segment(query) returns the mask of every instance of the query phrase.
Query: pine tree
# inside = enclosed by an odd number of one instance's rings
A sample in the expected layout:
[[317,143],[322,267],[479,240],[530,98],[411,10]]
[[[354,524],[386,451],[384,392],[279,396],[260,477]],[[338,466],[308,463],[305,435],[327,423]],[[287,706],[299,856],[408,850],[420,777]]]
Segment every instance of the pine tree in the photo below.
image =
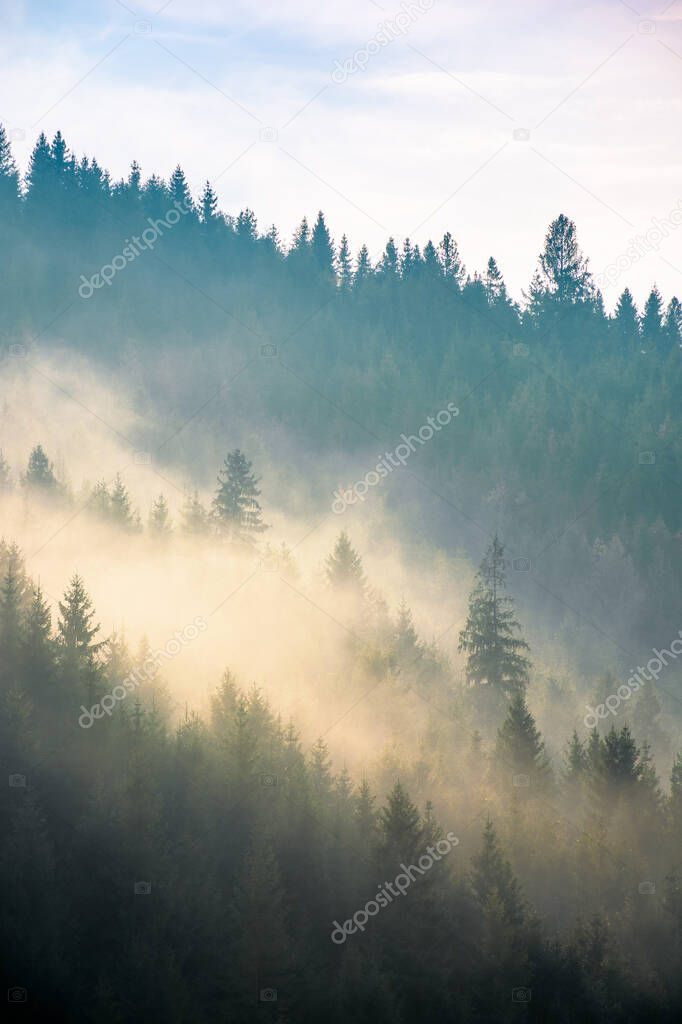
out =
[[531,792],[543,793],[547,791],[552,781],[551,770],[542,739],[522,694],[518,693],[511,700],[506,718],[498,731],[493,763],[498,775],[507,778],[512,785],[516,784],[514,776],[527,776]]
[[578,787],[582,785],[586,774],[589,762],[588,756],[585,750],[584,744],[579,738],[576,730],[574,730],[568,745],[565,756],[564,780],[569,788]]
[[639,316],[631,291],[626,287],[619,297],[614,313],[614,324],[620,341],[626,345],[630,345],[639,338]]
[[668,305],[665,316],[664,327],[663,328],[667,347],[676,350],[680,348],[682,344],[682,304],[676,296],[673,296]]
[[163,217],[168,211],[170,200],[170,194],[162,179],[156,175],[152,175],[145,183],[142,194],[143,207],[146,214],[152,217]]
[[198,493],[196,490],[192,493],[187,495],[182,511],[182,528],[184,533],[194,536],[202,536],[207,534],[209,530],[209,516],[207,511],[198,498]]
[[27,469],[23,479],[24,486],[31,489],[34,493],[53,494],[57,492],[59,486],[55,477],[52,464],[49,460],[41,445],[37,445],[30,453]]
[[496,902],[501,908],[506,924],[515,927],[522,925],[525,917],[525,909],[520,890],[509,863],[503,855],[492,821],[488,819],[484,830],[482,850],[472,859],[471,883],[476,898],[484,909],[493,909]]
[[394,280],[398,278],[400,266],[398,254],[393,237],[390,237],[386,244],[384,252],[377,266],[377,275]]
[[373,272],[369,251],[366,245],[363,245],[358,254],[356,262],[356,268],[353,282],[355,287],[359,286],[372,276]]
[[461,259],[456,241],[448,231],[439,244],[438,249],[439,257],[445,278],[455,284],[458,288],[462,287],[466,275],[466,271]]
[[335,589],[344,592],[363,596],[366,588],[366,583],[359,554],[352,546],[346,532],[342,531],[337,540],[332,554],[328,557],[325,564],[326,578],[329,585]]
[[521,630],[514,616],[512,599],[503,594],[506,584],[503,547],[496,535],[480,566],[469,602],[469,611],[466,625],[460,633],[458,650],[467,654],[466,675],[469,685],[488,685],[507,694],[523,693],[528,680],[530,662],[522,652],[529,650],[528,644],[517,635]]
[[309,772],[312,791],[317,804],[324,808],[328,803],[332,789],[332,780],[331,763],[327,745],[321,738],[316,741],[311,750],[309,765]]
[[36,586],[32,590],[30,603],[25,618],[22,641],[22,673],[29,691],[39,705],[45,700],[50,704],[55,698],[56,651],[52,633],[51,613],[40,587]]
[[116,474],[110,495],[110,513],[112,521],[122,528],[128,531],[133,531],[137,529],[137,525],[135,516],[132,511],[130,499],[127,489],[124,484],[119,473]]
[[578,246],[575,223],[562,214],[550,224],[545,239],[545,246],[539,261],[540,271],[545,289],[562,303],[574,303],[584,301],[590,296],[592,285],[587,263]]
[[171,201],[178,204],[186,211],[193,211],[194,206],[184,173],[178,164],[173,172],[169,181],[169,190]]
[[645,347],[659,347],[663,338],[663,298],[655,285],[646,300],[641,319],[641,334]]
[[58,656],[64,684],[70,688],[75,687],[81,690],[82,697],[90,708],[96,697],[96,690],[101,674],[98,658],[99,653],[106,641],[94,641],[101,625],[94,623],[94,612],[92,602],[85,589],[82,579],[76,574],[72,578],[59,606],[60,615],[57,630]]
[[489,303],[493,306],[506,301],[507,297],[506,288],[503,277],[494,258],[490,257],[487,264],[486,273],[484,281],[485,292]]
[[111,520],[111,498],[105,481],[98,481],[93,488],[91,496],[89,500],[89,511],[98,519],[105,522]]
[[313,228],[311,239],[311,252],[315,266],[320,276],[326,280],[332,280],[334,272],[334,247],[322,211],[319,211],[317,219]]
[[338,284],[342,291],[348,291],[351,287],[353,278],[352,261],[347,236],[343,233],[337,259],[337,268]]
[[141,197],[141,169],[139,163],[134,160],[131,165],[129,176],[127,182],[127,189],[129,197],[134,201],[139,201]]
[[4,126],[0,123],[0,215],[5,223],[9,222],[15,217],[19,207],[19,176]]
[[424,838],[422,824],[418,810],[399,781],[396,781],[391,791],[388,795],[386,804],[379,812],[380,852],[382,863],[397,862],[403,859],[410,859],[422,852]]
[[393,633],[392,644],[392,654],[398,669],[414,670],[424,653],[424,644],[420,641],[414,625],[411,612],[404,600],[401,600]]
[[206,181],[200,200],[201,221],[206,227],[210,229],[214,227],[218,219],[218,203],[217,196],[209,181]]
[[4,691],[19,685],[20,653],[24,637],[23,624],[23,608],[26,590],[25,577],[17,548],[12,548],[5,575],[0,586],[0,650],[2,654],[0,658],[0,681]]
[[149,518],[149,532],[151,536],[157,539],[163,539],[168,537],[172,531],[172,527],[167,502],[163,494],[160,494],[153,504],[151,510]]
[[46,207],[51,197],[51,192],[54,178],[53,171],[53,164],[51,150],[45,134],[41,132],[29,159],[29,165],[26,177],[26,196],[29,207],[41,211]]
[[212,514],[219,531],[235,540],[252,543],[255,535],[269,528],[262,521],[262,510],[258,500],[261,493],[258,487],[259,482],[252,471],[252,464],[238,448],[229,453],[218,476],[218,489],[212,503]]

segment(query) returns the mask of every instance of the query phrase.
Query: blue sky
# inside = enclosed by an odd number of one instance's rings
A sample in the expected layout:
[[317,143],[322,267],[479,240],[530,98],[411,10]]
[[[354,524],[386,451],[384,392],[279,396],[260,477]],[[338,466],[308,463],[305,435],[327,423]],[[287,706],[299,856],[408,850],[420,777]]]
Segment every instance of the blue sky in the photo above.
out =
[[[651,0],[554,3],[536,0],[455,3],[450,0],[262,0],[257,4],[243,0],[102,0],[55,3],[44,0],[0,0],[4,31],[0,42],[1,120],[13,134],[16,159],[23,168],[38,131],[61,128],[74,152],[94,154],[119,177],[136,158],[146,174],[167,174],[180,162],[196,192],[207,178],[214,181],[223,209],[232,212],[251,205],[264,229],[274,221],[288,239],[301,218],[323,208],[335,237],[346,231],[355,249],[365,241],[377,255],[390,234],[420,242],[453,231],[469,270],[482,269],[488,256],[495,254],[516,297],[530,280],[548,221],[562,211],[575,219],[594,273],[607,272],[604,289],[608,306],[627,283],[640,300],[655,280],[666,297],[682,293],[682,229],[672,227],[660,241],[651,235],[652,217],[664,222],[682,199],[682,1]],[[639,235],[652,242],[637,259],[626,256],[631,239]],[[355,69],[341,81],[331,76],[338,67]]]

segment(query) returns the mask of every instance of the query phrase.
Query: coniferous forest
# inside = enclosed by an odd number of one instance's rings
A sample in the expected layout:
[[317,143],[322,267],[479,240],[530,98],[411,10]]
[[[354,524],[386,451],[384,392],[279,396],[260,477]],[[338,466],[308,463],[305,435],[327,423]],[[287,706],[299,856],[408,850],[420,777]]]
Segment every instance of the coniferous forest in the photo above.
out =
[[193,196],[180,166],[166,181],[134,164],[118,181],[94,157],[75,154],[62,134],[38,136],[25,174],[18,171],[5,129],[0,129],[0,318],[3,409],[0,423],[0,754],[5,769],[0,840],[2,972],[12,1015],[39,1022],[232,1021],[495,1024],[516,1021],[631,1024],[682,1020],[682,555],[681,468],[682,306],[654,286],[640,309],[627,286],[608,312],[571,217],[559,211],[538,242],[538,268],[523,295],[513,299],[493,253],[485,267],[468,268],[453,233],[422,244],[389,240],[379,256],[332,235],[317,211],[287,240],[250,210],[223,212],[211,183]]

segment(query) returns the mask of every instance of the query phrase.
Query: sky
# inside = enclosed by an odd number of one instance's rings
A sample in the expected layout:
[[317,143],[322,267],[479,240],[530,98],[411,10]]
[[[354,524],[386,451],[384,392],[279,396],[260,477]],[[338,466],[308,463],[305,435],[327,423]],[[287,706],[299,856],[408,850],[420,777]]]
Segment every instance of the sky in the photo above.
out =
[[304,215],[311,219],[322,209],[336,241],[345,231],[355,251],[365,242],[377,258],[389,236],[422,244],[452,231],[469,272],[482,271],[490,254],[496,257],[514,297],[520,299],[533,274],[548,223],[562,211],[576,221],[579,239],[610,309],[626,285],[641,303],[655,281],[666,299],[682,293],[682,228],[674,222],[682,206],[682,0],[571,0],[562,4],[545,0],[323,0],[86,0],[0,0],[0,120],[10,133],[16,160],[24,170],[38,133],[62,131],[75,155],[93,155],[119,179],[137,159],[145,175],[167,175],[180,163],[195,194],[210,179],[225,213],[252,207],[264,232],[274,222],[287,242]]

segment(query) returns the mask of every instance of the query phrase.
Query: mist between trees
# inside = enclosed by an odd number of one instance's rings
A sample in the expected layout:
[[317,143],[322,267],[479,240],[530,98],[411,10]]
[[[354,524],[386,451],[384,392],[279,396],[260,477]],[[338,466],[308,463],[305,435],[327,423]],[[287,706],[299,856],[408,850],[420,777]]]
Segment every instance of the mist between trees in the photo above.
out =
[[[254,213],[222,214],[210,184],[194,202],[182,172],[114,182],[93,158],[75,160],[60,134],[38,140],[25,181],[20,181],[4,136],[0,139],[0,219],[12,257],[0,282],[4,418],[0,467],[0,744],[9,782],[0,792],[0,920],[8,994],[39,1021],[233,1020],[248,1024],[264,1014],[302,1022],[462,1020],[468,1024],[519,1020],[670,1022],[680,1019],[682,784],[679,668],[673,663],[592,730],[583,724],[584,707],[603,704],[628,667],[677,634],[681,593],[679,473],[680,309],[653,289],[640,311],[626,288],[608,315],[569,216],[560,213],[549,226],[527,296],[515,301],[493,257],[482,272],[466,272],[455,239],[387,246],[378,259],[332,239],[323,214],[301,224],[291,245],[258,227]],[[360,479],[377,452],[450,400],[461,410],[456,429],[439,432],[367,502],[345,510],[342,533],[328,501],[338,479]],[[149,252],[73,311],[60,300],[175,200],[190,210]],[[443,857],[345,943],[330,942],[330,924],[367,905],[367,896],[452,835],[459,839],[456,857]],[[143,672],[156,647],[199,616],[207,628],[155,672]],[[134,677],[134,700],[117,700],[92,730],[78,727],[81,710],[101,706]]]

